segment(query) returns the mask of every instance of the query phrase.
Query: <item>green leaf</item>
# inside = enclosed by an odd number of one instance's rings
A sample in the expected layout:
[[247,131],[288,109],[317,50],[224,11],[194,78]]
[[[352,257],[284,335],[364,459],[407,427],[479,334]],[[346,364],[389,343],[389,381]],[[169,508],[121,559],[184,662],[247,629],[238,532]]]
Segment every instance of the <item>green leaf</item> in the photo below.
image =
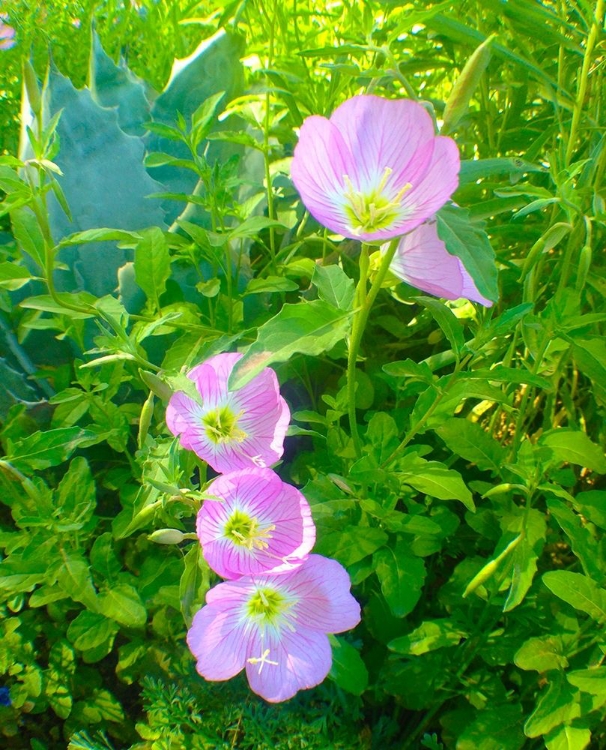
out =
[[524,643],[515,654],[514,661],[517,666],[525,670],[535,670],[538,672],[544,672],[555,669],[562,669],[568,666],[568,661],[564,653],[564,645],[561,637],[554,635],[543,636],[531,638]]
[[561,724],[570,722],[581,715],[578,691],[566,683],[563,678],[557,675],[553,682],[549,684],[547,690],[540,695],[535,709],[526,722],[524,729],[526,736],[532,738],[544,735]]
[[125,584],[119,584],[107,590],[99,595],[99,610],[103,612],[106,616],[114,620],[125,627],[131,627],[135,628],[144,626],[147,619],[147,612],[141,601],[139,594],[132,586]]
[[419,655],[445,647],[457,645],[466,635],[465,631],[457,627],[450,619],[442,619],[425,621],[408,635],[397,638],[388,643],[388,648],[398,653],[410,655]]
[[41,269],[45,269],[45,248],[44,239],[37,220],[29,207],[21,207],[11,210],[10,215],[13,234],[20,248],[28,254]]
[[484,430],[480,424],[459,418],[452,418],[447,420],[435,430],[453,453],[477,465],[479,469],[493,471],[498,474],[506,460],[506,450]]
[[444,500],[460,500],[469,511],[475,512],[475,506],[472,495],[458,472],[447,468],[444,464],[434,461],[427,461],[416,454],[406,458],[406,471],[400,471],[399,475],[404,483],[429,496]]
[[585,433],[577,430],[567,429],[558,429],[543,435],[539,441],[541,445],[546,445],[552,450],[559,461],[571,463],[581,466],[601,474],[606,474],[606,459],[600,447],[591,441]]
[[542,578],[543,582],[552,593],[575,608],[587,613],[595,620],[599,622],[606,620],[606,591],[598,586],[593,580],[582,574],[560,570],[546,572]]
[[448,252],[459,258],[468,272],[472,277],[478,289],[483,296],[495,303],[498,299],[497,272],[494,252],[486,234],[482,229],[472,224],[469,218],[469,212],[465,209],[449,204],[442,208],[437,214],[437,231],[440,238],[445,244]]
[[544,739],[547,750],[584,750],[589,744],[591,740],[591,731],[587,728],[564,725],[552,730]]
[[342,638],[332,635],[328,635],[332,647],[333,661],[329,676],[344,690],[355,695],[361,695],[368,686],[368,671],[365,664],[360,655],[359,651]]
[[450,344],[458,361],[465,343],[462,326],[460,322],[448,307],[438,300],[430,297],[418,296],[413,299],[418,302],[427,309],[428,309],[440,327]]
[[426,574],[425,565],[422,559],[414,556],[410,553],[408,543],[400,540],[396,542],[395,547],[386,547],[377,551],[373,558],[377,575],[379,579],[382,592],[394,616],[403,617],[413,611],[420,598]]
[[316,263],[311,282],[317,289],[320,298],[336,308],[347,311],[352,310],[355,291],[353,280],[348,277],[339,265],[334,265],[323,266]]
[[598,544],[588,529],[583,524],[580,518],[561,501],[554,498],[549,498],[546,503],[551,515],[555,519],[567,536],[572,550],[582,564],[584,572],[591,578],[600,581],[604,580],[604,564]]
[[457,740],[456,746],[457,750],[519,750],[526,744],[522,729],[523,717],[522,706],[518,703],[495,705],[488,704],[485,709],[478,712],[474,721],[467,725]]
[[70,623],[67,632],[67,636],[69,640],[75,647],[81,651],[89,650],[97,647],[104,643],[119,631],[119,626],[114,622],[102,615],[84,610]]
[[71,461],[69,469],[61,481],[58,488],[58,495],[56,499],[57,509],[56,514],[55,529],[62,532],[79,530],[90,520],[96,505],[95,485],[87,461],[81,457],[76,457]]
[[196,612],[203,606],[206,593],[210,587],[210,569],[203,556],[199,544],[193,544],[188,551],[184,559],[184,569],[179,584],[179,595],[181,603],[181,611],[186,622],[189,626]]
[[229,232],[227,236],[231,240],[258,236],[260,232],[273,227],[285,228],[280,222],[260,216],[254,216],[248,218],[235,228]]
[[167,242],[161,229],[154,227],[141,233],[143,237],[136,247],[134,265],[136,283],[144,292],[149,300],[154,301],[159,308],[159,298],[164,292],[166,288],[166,283],[170,276],[170,260]]
[[567,674],[567,678],[570,683],[582,691],[605,698],[606,700],[606,666],[600,666],[588,669],[572,671]]
[[122,570],[122,565],[114,552],[113,535],[109,532],[105,532],[96,538],[90,552],[90,559],[92,568],[103,577],[105,581],[110,582]]
[[373,553],[387,542],[388,537],[386,533],[380,529],[365,527],[347,526],[328,531],[320,529],[314,552],[333,557],[347,567],[353,565]]
[[81,445],[92,439],[96,439],[95,433],[78,427],[52,429],[45,432],[39,431],[17,442],[8,441],[7,460],[17,469],[35,469],[39,470],[58,465],[68,459],[71,454]]
[[320,299],[309,303],[285,304],[278,314],[258,329],[257,339],[236,364],[230,376],[229,390],[238,390],[270,364],[289,360],[296,353],[316,356],[330,349],[348,334],[350,313],[344,313]]
[[509,523],[504,522],[504,529],[513,533],[523,532],[523,536],[514,550],[512,557],[512,580],[509,594],[503,607],[504,611],[510,611],[522,602],[531,586],[537,569],[537,563],[543,549],[547,531],[547,527],[544,514],[535,509],[531,509],[524,515],[514,515]]
[[9,261],[0,262],[0,287],[12,291],[19,289],[27,283],[32,276],[27,269]]
[[267,277],[251,279],[246,288],[245,295],[264,293],[289,292],[299,290],[299,284],[284,277],[272,276]]
[[62,560],[57,575],[57,580],[60,587],[74,600],[80,602],[93,612],[99,611],[97,599],[97,595],[91,578],[89,566],[83,557],[71,556],[61,550]]

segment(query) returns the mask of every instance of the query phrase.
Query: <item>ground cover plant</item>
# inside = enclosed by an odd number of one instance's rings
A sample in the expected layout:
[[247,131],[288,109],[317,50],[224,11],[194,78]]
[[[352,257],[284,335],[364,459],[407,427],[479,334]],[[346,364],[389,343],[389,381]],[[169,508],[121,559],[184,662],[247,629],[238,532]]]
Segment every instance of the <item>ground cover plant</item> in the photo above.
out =
[[287,0],[30,3],[14,0],[0,6],[0,485],[0,732],[6,748],[452,748],[458,750],[574,749],[606,747],[606,558],[604,272],[606,138],[603,112],[604,2],[523,0],[422,3]]

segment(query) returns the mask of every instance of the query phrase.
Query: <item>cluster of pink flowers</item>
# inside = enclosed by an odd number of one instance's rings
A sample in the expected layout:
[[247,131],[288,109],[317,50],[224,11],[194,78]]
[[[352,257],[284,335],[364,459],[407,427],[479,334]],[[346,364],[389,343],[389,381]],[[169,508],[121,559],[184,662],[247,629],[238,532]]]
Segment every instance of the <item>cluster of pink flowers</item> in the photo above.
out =
[[270,702],[285,701],[301,689],[313,687],[323,681],[331,668],[332,658],[328,635],[355,627],[360,619],[360,607],[350,592],[350,579],[344,568],[334,560],[311,554],[316,535],[309,505],[299,490],[283,481],[269,466],[281,458],[290,415],[274,371],[268,367],[238,391],[228,390],[230,372],[241,355],[225,353],[213,357],[191,370],[188,376],[196,385],[199,401],[181,392],[172,395],[167,410],[166,424],[186,448],[193,451],[221,474],[205,489],[206,498],[197,516],[197,532],[206,562],[220,576],[228,580],[208,591],[205,604],[194,618],[186,640],[197,661],[197,671],[208,680],[227,680],[245,669],[251,689]]
[[431,117],[421,104],[408,100],[388,100],[372,95],[360,95],[347,100],[335,110],[329,119],[319,116],[308,117],[302,125],[291,168],[292,179],[307,209],[323,225],[342,236],[378,244],[401,236],[396,254],[389,269],[407,283],[428,293],[448,299],[466,298],[491,307],[492,302],[482,296],[460,259],[450,254],[437,232],[435,214],[450,198],[458,186],[460,163],[458,147],[450,137],[435,136]]
[[6,50],[11,48],[16,44],[15,37],[15,29],[4,22],[8,19],[6,14],[0,14],[0,50]]

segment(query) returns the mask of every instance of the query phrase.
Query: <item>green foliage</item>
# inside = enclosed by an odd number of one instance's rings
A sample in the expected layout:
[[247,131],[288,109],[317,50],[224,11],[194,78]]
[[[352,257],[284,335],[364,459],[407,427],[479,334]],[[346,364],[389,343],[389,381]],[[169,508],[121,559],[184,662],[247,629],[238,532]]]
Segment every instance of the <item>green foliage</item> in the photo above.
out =
[[[1,745],[11,748],[323,748],[574,749],[603,746],[605,737],[606,501],[604,486],[606,367],[603,252],[605,233],[603,82],[601,4],[481,3],[257,3],[32,4],[14,0],[4,11],[17,32],[15,49],[2,50],[2,152],[16,153],[21,71],[31,43],[33,68],[26,67],[21,156],[0,156],[0,490],[0,680],[11,701],[0,708]],[[215,579],[192,535],[207,479],[205,464],[166,433],[165,405],[172,391],[192,388],[185,371],[216,352],[243,351],[230,385],[240,388],[269,364],[276,369],[295,422],[279,473],[304,489],[318,530],[315,550],[345,565],[363,611],[362,623],[352,634],[332,636],[332,679],[282,706],[267,706],[238,679],[225,684],[206,683],[196,674],[183,637]],[[459,190],[437,216],[439,236],[466,267],[493,308],[429,298],[385,277],[366,322],[348,389],[347,354],[364,302],[360,245],[326,233],[305,213],[288,175],[297,129],[309,114],[328,115],[350,95],[371,91],[381,96],[422,99],[438,125],[455,138],[463,155]]]

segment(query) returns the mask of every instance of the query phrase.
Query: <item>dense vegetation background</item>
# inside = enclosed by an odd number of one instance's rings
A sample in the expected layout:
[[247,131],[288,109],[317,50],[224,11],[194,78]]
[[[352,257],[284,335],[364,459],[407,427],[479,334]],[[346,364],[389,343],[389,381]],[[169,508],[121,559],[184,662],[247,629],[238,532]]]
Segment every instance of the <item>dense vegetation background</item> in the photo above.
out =
[[[0,7],[16,45],[0,51],[0,376],[0,487],[0,608],[0,732],[6,748],[339,748],[574,749],[605,747],[606,561],[604,270],[606,138],[604,116],[604,2],[494,0],[423,3],[292,0],[69,2],[11,0]],[[212,354],[252,345],[251,352],[269,352],[294,418],[280,475],[304,490],[318,529],[317,551],[345,564],[364,612],[361,626],[335,640],[332,679],[283,705],[270,706],[250,693],[243,678],[215,685],[198,677],[183,637],[213,578],[194,540],[162,529],[192,533],[207,466],[179,447],[164,425],[167,393],[185,386],[182,372]],[[329,114],[350,95],[367,93],[423,100],[441,127],[446,102],[456,109],[449,128],[465,159],[455,202],[469,211],[460,229],[461,244],[476,251],[480,278],[493,261],[483,231],[490,239],[499,271],[499,303],[488,310],[464,301],[442,304],[391,278],[377,299],[363,339],[356,398],[362,454],[351,441],[345,369],[360,244],[334,237],[306,214],[289,177],[289,162],[304,117]],[[197,46],[222,28],[226,32],[205,49]],[[173,60],[193,55],[170,79]]]

